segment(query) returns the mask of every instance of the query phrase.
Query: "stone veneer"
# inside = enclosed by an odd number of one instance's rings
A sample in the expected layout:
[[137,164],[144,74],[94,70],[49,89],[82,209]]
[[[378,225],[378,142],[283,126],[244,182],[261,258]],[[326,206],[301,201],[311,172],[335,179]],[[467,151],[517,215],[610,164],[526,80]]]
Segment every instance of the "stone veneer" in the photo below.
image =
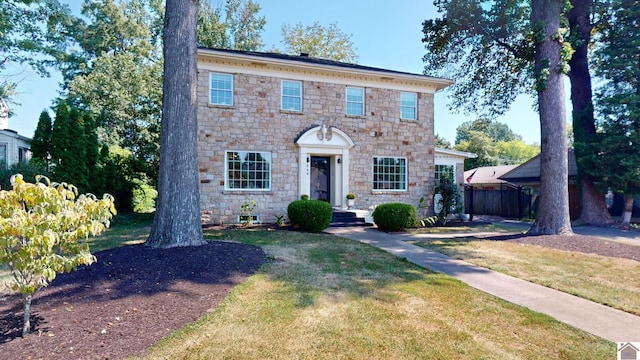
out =
[[[340,129],[349,136],[355,145],[349,151],[349,192],[356,193],[356,208],[363,209],[386,202],[402,202],[417,205],[420,197],[428,199],[430,208],[434,185],[434,118],[434,97],[432,92],[418,92],[418,121],[400,120],[400,90],[377,87],[365,87],[365,116],[345,116],[346,85],[319,81],[303,81],[303,112],[281,111],[281,81],[286,77],[234,73],[234,105],[230,107],[209,105],[209,70],[201,67],[198,74],[198,160],[201,188],[201,206],[204,223],[236,223],[243,202],[255,200],[257,204],[254,214],[260,215],[262,222],[275,222],[275,215],[286,215],[288,204],[301,196],[298,186],[299,162],[299,149],[295,141],[306,129],[323,124]],[[268,151],[272,153],[272,187],[270,191],[224,191],[225,150],[254,151]],[[372,160],[373,156],[406,157],[408,170],[408,190],[401,192],[381,192],[372,190]],[[346,207],[345,200],[331,204],[338,207]],[[221,70],[215,72],[234,72]]]

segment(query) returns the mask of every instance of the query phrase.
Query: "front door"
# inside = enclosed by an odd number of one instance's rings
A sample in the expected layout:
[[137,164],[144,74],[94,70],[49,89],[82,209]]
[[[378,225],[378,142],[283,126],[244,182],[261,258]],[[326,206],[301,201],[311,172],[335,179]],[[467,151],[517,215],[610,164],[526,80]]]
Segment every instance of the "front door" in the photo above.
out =
[[311,156],[311,163],[310,186],[311,193],[309,198],[330,202],[330,175],[331,177],[330,157],[323,157]]

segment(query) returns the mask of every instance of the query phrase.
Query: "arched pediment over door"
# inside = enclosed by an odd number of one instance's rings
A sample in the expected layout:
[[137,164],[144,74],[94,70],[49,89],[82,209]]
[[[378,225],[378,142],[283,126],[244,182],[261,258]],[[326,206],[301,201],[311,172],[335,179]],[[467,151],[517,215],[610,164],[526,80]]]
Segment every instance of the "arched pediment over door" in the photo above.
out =
[[311,176],[312,178],[312,157],[315,158],[319,157],[327,159],[330,169],[327,187],[330,189],[327,199],[333,206],[345,207],[345,195],[349,192],[349,151],[354,146],[354,142],[344,131],[332,126],[320,125],[307,130],[299,136],[295,142],[299,148],[299,183],[298,187],[300,195],[304,194],[308,195],[312,195]]

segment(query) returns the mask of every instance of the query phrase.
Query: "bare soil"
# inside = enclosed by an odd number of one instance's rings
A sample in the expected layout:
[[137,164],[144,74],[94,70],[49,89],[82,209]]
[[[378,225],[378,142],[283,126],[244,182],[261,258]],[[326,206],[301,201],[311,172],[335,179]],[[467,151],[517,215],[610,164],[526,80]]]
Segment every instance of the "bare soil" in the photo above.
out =
[[[59,275],[52,284],[34,295],[32,311],[33,333],[25,338],[21,338],[22,310],[21,297],[13,295],[0,295],[0,359],[121,359],[130,356],[143,356],[148,348],[173,331],[215,309],[235,286],[257,271],[266,260],[265,254],[259,247],[227,242],[212,242],[203,246],[161,250],[138,245],[126,246],[96,253],[97,262],[71,273]],[[491,239],[524,243],[550,248],[622,258],[640,261],[640,246],[627,245],[587,236],[540,236],[506,235]]]

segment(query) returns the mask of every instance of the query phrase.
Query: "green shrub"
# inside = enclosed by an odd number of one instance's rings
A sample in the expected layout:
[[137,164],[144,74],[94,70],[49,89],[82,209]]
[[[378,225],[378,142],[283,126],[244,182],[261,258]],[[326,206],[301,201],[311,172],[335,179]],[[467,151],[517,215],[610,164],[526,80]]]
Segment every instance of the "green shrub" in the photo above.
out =
[[377,206],[372,215],[373,215],[374,221],[378,228],[384,231],[401,231],[407,228],[416,226],[418,223],[417,209],[413,205],[400,203],[385,203]]
[[298,227],[301,231],[316,232],[320,232],[328,227],[332,218],[332,208],[330,204],[326,202],[317,200],[296,200],[289,204],[287,209],[288,217],[292,225]]

